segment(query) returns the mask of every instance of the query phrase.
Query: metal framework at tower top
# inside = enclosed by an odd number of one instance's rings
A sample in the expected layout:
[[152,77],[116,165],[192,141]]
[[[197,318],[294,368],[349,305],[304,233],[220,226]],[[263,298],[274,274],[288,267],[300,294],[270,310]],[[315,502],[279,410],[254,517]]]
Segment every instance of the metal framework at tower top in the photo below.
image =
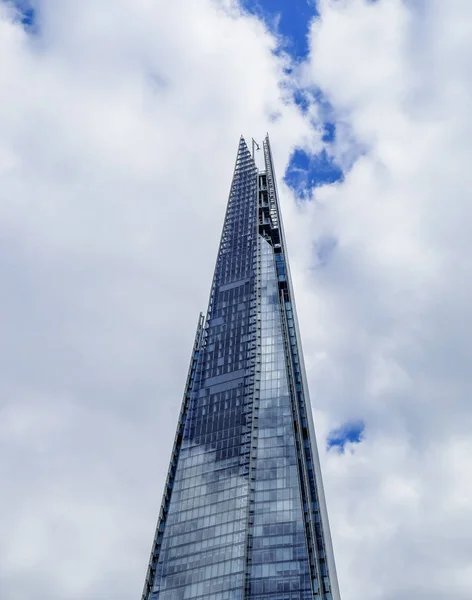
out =
[[252,154],[241,137],[228,201],[206,317],[200,314],[175,440],[143,593],[143,600],[340,600],[337,578],[299,332],[269,137],[262,142],[265,170],[258,171],[253,157],[257,143],[252,139]]

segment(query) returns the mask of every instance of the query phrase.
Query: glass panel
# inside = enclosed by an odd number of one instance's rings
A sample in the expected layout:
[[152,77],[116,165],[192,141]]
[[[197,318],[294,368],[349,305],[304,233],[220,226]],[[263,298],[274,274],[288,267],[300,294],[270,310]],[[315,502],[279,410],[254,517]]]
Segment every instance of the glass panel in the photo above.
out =
[[[320,600],[339,599],[326,517],[321,518],[317,454],[312,452],[303,377],[303,358],[298,343],[288,265],[286,261],[268,138],[264,143],[266,174],[259,174],[245,143],[241,138],[203,334],[203,320],[199,325],[161,511],[142,600]],[[326,548],[330,551],[329,574],[326,560]],[[294,377],[289,389],[288,372]],[[258,177],[262,187],[258,193]]]
[[189,405],[170,504],[150,600],[195,600],[241,600],[244,586],[249,486],[248,485],[251,427],[256,349],[256,317],[257,205],[257,170],[244,142],[240,145],[216,267],[202,348],[199,354],[195,379]]
[[287,377],[281,315],[278,292],[276,270],[272,246],[263,238],[259,236],[261,278],[260,285],[261,346],[261,376],[258,418],[258,440],[254,505],[254,523],[250,564],[250,600],[312,600],[302,504],[300,496],[298,472],[292,413]]

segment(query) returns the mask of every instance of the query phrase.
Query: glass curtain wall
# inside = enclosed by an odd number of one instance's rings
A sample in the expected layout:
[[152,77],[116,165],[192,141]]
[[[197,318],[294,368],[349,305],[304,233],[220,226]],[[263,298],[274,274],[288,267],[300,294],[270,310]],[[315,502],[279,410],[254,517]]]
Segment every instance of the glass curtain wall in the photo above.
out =
[[259,172],[243,138],[241,138],[228,202],[206,317],[199,320],[175,441],[144,588],[141,600],[339,600],[339,595],[295,309],[269,140],[263,141],[265,171]]

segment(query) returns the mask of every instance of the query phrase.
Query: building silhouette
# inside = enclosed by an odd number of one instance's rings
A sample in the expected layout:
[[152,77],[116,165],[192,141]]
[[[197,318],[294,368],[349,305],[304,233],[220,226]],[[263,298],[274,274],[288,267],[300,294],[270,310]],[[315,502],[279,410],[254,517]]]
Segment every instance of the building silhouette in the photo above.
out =
[[206,317],[200,316],[164,494],[144,588],[142,600],[340,600],[312,417],[270,145],[268,137],[263,142],[265,171],[259,171],[243,137],[240,141]]

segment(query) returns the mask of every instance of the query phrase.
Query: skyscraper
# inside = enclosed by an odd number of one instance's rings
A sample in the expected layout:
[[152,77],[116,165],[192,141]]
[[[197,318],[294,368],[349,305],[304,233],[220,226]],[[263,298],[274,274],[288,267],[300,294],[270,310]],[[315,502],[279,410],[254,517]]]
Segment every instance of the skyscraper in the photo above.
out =
[[199,318],[176,436],[143,594],[143,600],[340,600],[316,444],[270,146],[268,136],[263,143],[265,171],[259,171],[243,137],[240,141],[206,317]]

